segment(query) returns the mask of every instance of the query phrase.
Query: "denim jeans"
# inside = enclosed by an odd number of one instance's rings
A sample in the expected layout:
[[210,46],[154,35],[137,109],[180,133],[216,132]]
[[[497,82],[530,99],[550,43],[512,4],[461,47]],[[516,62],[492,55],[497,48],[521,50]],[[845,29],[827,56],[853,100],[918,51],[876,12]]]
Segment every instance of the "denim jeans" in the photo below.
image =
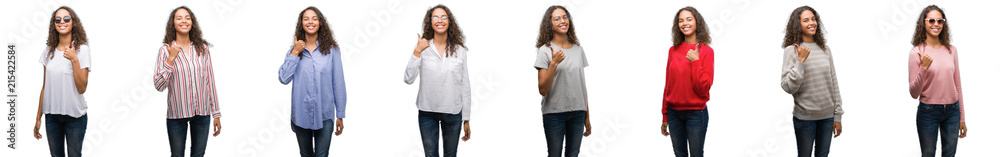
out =
[[543,127],[544,127],[548,150],[548,157],[560,157],[563,153],[562,149],[564,140],[565,139],[566,146],[565,157],[577,157],[580,152],[580,148],[585,127],[586,111],[572,111],[568,112],[543,114]]
[[815,143],[815,157],[827,157],[829,153],[833,131],[834,118],[831,118],[819,120],[803,120],[793,117],[793,126],[794,124],[798,153],[798,157],[809,157],[813,151],[814,141]]
[[952,104],[931,104],[919,103],[916,120],[918,135],[923,157],[934,157],[938,132],[940,130],[940,135],[942,147],[942,157],[954,157],[956,153],[959,132],[960,114],[959,101]]
[[78,118],[75,118],[67,115],[49,114],[45,114],[45,123],[48,146],[52,157],[62,157],[66,156],[64,149],[64,141],[68,148],[65,148],[68,153],[68,156],[73,157],[80,157],[81,153],[83,140],[86,132],[87,123],[88,119],[86,114]]
[[191,157],[204,157],[209,132],[211,117],[209,116],[193,116],[193,117],[177,119],[167,119],[166,122],[168,136],[171,153],[171,157],[184,157],[185,145],[187,135],[188,127],[190,124],[191,140]]
[[333,120],[323,120],[323,127],[319,130],[314,130],[302,128],[292,123],[292,130],[296,135],[300,152],[301,157],[325,157],[329,156],[329,150],[331,142],[332,135],[334,128],[333,124]]
[[456,114],[450,114],[433,112],[419,111],[418,118],[419,127],[423,145],[425,157],[439,157],[438,149],[439,131],[443,140],[444,152],[444,157],[454,157],[457,155],[457,151],[460,133],[463,125],[462,113]]
[[704,146],[709,120],[708,108],[701,110],[675,110],[668,107],[667,112],[670,135],[675,156],[678,157],[688,157],[690,148],[690,157],[700,157],[704,156]]

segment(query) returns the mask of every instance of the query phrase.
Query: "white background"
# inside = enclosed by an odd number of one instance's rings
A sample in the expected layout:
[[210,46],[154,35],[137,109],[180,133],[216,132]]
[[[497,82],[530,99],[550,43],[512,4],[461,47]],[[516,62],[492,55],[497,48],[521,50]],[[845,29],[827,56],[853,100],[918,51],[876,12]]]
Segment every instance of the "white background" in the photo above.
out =
[[843,120],[844,133],[833,141],[831,156],[919,156],[919,147],[915,125],[916,100],[909,98],[907,83],[907,60],[914,24],[923,7],[935,3],[945,10],[952,33],[952,43],[960,52],[969,135],[959,141],[958,156],[992,156],[998,147],[997,100],[1000,72],[995,45],[996,39],[995,1],[970,1],[906,0],[882,1],[851,0],[833,1],[754,0],[712,1],[568,0],[468,1],[448,0],[318,1],[244,1],[238,0],[184,1],[23,1],[3,0],[0,6],[0,42],[17,44],[18,64],[17,149],[0,149],[1,156],[48,156],[46,140],[34,140],[31,133],[43,68],[36,62],[43,49],[51,13],[61,4],[74,8],[88,34],[94,64],[87,93],[89,122],[84,147],[84,156],[167,156],[169,151],[165,126],[166,94],[152,88],[153,65],[170,11],[180,5],[188,5],[197,17],[207,40],[211,42],[224,127],[220,136],[209,138],[207,156],[297,156],[297,145],[290,127],[290,86],[278,83],[276,73],[290,44],[298,13],[307,6],[317,6],[326,16],[343,50],[349,97],[345,133],[332,139],[332,156],[382,156],[399,157],[422,156],[414,102],[418,86],[402,83],[402,75],[426,10],[437,3],[449,6],[466,36],[473,93],[472,139],[459,145],[460,156],[544,156],[546,152],[537,87],[534,46],[543,12],[550,4],[567,5],[591,64],[587,69],[594,134],[583,139],[582,156],[669,156],[672,152],[668,137],[660,136],[662,88],[673,14],[684,5],[697,7],[711,27],[712,46],[716,51],[716,75],[709,107],[711,118],[705,151],[708,156],[794,156],[796,149],[791,121],[792,97],[779,89],[783,31],[791,10],[804,4],[814,7],[823,20],[827,41],[834,54],[846,113]]

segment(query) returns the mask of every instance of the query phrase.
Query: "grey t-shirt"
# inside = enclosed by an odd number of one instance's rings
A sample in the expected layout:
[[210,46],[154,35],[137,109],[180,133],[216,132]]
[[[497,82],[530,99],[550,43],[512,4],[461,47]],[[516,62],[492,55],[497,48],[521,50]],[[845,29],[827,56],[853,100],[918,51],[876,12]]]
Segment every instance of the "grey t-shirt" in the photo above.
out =
[[[557,51],[562,50],[566,58],[558,64],[553,80],[552,85],[547,95],[543,97],[541,104],[543,114],[557,113],[575,111],[587,111],[587,92],[584,69],[589,65],[586,56],[582,47],[578,45],[574,45],[568,49],[564,49],[551,43],[553,50]],[[552,58],[552,51],[548,46],[543,46],[538,49],[536,61],[534,65],[536,69],[548,69]]]

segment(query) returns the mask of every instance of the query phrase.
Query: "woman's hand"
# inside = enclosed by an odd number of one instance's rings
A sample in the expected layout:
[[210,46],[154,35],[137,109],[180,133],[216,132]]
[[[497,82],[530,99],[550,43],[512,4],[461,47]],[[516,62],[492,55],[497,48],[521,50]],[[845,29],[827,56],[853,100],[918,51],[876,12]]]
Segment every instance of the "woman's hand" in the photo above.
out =
[[805,62],[811,52],[811,51],[808,47],[804,46],[801,46],[797,44],[794,44],[798,53],[798,61],[801,62]]
[[418,35],[418,43],[415,49],[414,50],[413,55],[419,58],[421,54],[422,51],[430,46],[428,40],[421,37],[419,33]]
[[840,135],[842,132],[842,127],[841,122],[834,122],[833,125],[833,131],[835,135],[834,136],[835,138],[840,136]]
[[213,136],[218,136],[221,132],[221,125],[220,118],[214,118],[213,123],[213,127],[215,131],[214,132]]
[[932,63],[933,62],[933,58],[931,56],[923,54],[918,53],[918,56],[920,56],[920,66],[925,70],[927,70]]
[[41,120],[36,120],[36,122],[34,126],[33,132],[34,134],[34,138],[35,136],[36,140],[40,140],[42,137],[42,136],[39,131],[40,129]]
[[293,48],[291,51],[291,55],[295,56],[299,56],[302,51],[306,46],[305,42],[302,40],[298,40],[293,34]]
[[583,136],[587,137],[587,136],[591,135],[591,125],[589,117],[590,116],[586,117],[585,122],[585,133],[584,131]]
[[339,118],[336,120],[335,129],[336,127],[334,135],[335,134],[337,136],[341,135],[343,131],[344,127],[343,123],[342,118]]
[[564,54],[564,52],[562,50],[554,51],[553,47],[549,46],[552,53],[552,57],[551,64],[558,64],[562,62],[566,57]]
[[965,138],[967,134],[967,128],[965,122],[960,122],[959,127],[960,135],[959,133],[959,138]]
[[665,136],[669,136],[670,134],[668,130],[668,122],[662,122],[661,127],[661,134],[663,134]]
[[64,52],[63,57],[71,61],[72,62],[78,62],[78,59],[76,53],[76,48],[74,47],[75,43],[75,41],[72,41],[70,46],[66,48]]
[[687,59],[692,62],[698,60],[699,58],[700,45],[696,45],[695,47],[697,48],[690,50],[689,50],[686,56]]
[[463,141],[468,141],[471,137],[471,131],[469,121],[464,121],[464,123],[463,123],[465,135],[462,138]]

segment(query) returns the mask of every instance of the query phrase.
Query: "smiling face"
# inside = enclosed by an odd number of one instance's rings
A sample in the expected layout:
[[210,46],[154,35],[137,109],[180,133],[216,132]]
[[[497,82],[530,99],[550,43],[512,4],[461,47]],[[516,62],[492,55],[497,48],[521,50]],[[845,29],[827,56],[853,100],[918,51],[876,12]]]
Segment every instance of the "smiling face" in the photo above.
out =
[[432,28],[436,34],[445,34],[447,31],[449,27],[450,22],[450,18],[445,10],[441,8],[437,8],[432,12],[431,19]]
[[679,14],[677,23],[680,30],[685,36],[690,36],[694,35],[697,27],[697,22],[695,18],[691,12],[686,10],[684,10]]
[[301,21],[303,30],[309,35],[316,35],[320,27],[320,21],[318,16],[315,11],[311,10],[306,10],[303,15]]
[[938,38],[938,37],[943,29],[944,25],[943,21],[935,22],[932,23],[930,20],[925,20],[928,19],[933,19],[935,20],[944,19],[943,16],[940,11],[936,10],[930,10],[932,11],[928,12],[924,21],[924,28],[928,37]]
[[810,36],[810,37],[816,34],[816,32],[818,28],[817,22],[813,12],[809,10],[804,10],[800,15],[800,24],[802,29],[803,35]]
[[565,10],[561,9],[557,9],[553,11],[551,15],[552,19],[551,18],[551,23],[553,27],[552,29],[555,30],[556,33],[561,34],[565,34],[568,32],[569,28],[569,24],[570,20]]
[[62,35],[70,34],[72,30],[74,21],[72,19],[71,15],[68,11],[64,9],[60,9],[55,13],[55,17],[53,17],[53,21],[57,32]]
[[190,13],[185,9],[178,9],[175,13],[175,14],[173,18],[174,29],[178,32],[176,33],[186,34],[190,32],[192,28],[192,19]]

